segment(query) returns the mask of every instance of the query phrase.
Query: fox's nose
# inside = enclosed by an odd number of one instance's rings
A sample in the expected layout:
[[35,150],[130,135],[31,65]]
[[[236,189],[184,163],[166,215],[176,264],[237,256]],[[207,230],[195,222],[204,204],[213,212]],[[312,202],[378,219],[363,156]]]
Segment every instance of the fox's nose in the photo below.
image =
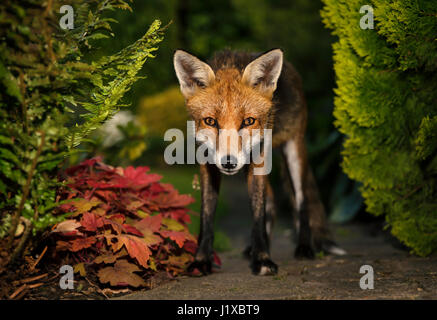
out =
[[227,156],[222,157],[221,162],[222,167],[228,170],[231,170],[236,168],[237,166],[237,158],[231,155],[227,155]]

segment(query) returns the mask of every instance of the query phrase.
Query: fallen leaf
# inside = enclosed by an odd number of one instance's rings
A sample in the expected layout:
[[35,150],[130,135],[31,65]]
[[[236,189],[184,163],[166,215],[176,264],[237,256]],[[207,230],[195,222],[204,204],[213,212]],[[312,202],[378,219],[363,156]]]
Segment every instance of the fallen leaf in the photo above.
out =
[[82,276],[84,277],[86,276],[86,272],[84,263],[79,263],[75,265],[74,264],[73,271],[74,269],[74,273],[78,273]]
[[129,262],[125,260],[118,260],[113,267],[105,267],[98,271],[98,277],[102,283],[109,283],[113,286],[124,286],[129,285],[135,287],[147,286],[145,282],[139,275],[132,273],[135,272],[141,271],[136,265]]

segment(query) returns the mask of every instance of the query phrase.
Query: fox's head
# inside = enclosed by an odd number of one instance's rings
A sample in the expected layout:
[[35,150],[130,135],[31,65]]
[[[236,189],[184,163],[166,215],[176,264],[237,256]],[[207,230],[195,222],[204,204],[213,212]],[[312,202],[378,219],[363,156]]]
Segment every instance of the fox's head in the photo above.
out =
[[206,143],[212,155],[214,162],[222,173],[230,175],[237,173],[245,164],[250,162],[252,149],[263,142],[264,136],[264,129],[271,129],[273,120],[272,99],[283,64],[283,55],[281,49],[275,49],[264,54],[251,62],[242,70],[232,67],[218,68],[215,73],[211,67],[194,56],[182,50],[177,50],[174,55],[174,68],[180,84],[181,91],[185,98],[188,110],[195,123],[197,142]]

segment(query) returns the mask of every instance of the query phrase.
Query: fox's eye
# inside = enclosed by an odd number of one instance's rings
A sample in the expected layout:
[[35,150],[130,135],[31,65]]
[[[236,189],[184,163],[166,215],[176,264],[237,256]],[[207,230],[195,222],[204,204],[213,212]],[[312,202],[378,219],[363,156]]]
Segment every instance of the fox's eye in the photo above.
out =
[[205,125],[206,123],[209,126],[213,126],[214,128],[217,124],[217,123],[216,119],[210,117],[204,118]]
[[242,125],[245,126],[250,126],[254,124],[255,123],[255,119],[253,117],[249,117],[245,119],[244,118]]

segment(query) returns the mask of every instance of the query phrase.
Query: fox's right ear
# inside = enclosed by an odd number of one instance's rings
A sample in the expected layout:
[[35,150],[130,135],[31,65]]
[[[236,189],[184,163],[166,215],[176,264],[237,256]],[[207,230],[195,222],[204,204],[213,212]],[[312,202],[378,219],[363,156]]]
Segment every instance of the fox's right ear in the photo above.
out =
[[281,73],[283,62],[283,54],[282,50],[278,49],[274,49],[262,55],[247,65],[243,73],[242,81],[248,85],[255,88],[261,92],[267,95],[271,96],[276,89],[278,79]]
[[180,84],[181,91],[185,98],[191,97],[199,88],[203,88],[208,86],[214,81],[215,77],[214,73],[210,66],[200,60],[196,57],[182,50],[176,50],[174,57],[174,68],[178,79]]

